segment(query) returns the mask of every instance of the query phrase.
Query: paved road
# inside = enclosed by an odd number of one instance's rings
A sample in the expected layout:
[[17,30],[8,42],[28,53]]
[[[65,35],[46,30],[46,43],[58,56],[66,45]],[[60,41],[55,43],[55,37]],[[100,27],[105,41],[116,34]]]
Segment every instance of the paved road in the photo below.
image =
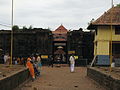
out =
[[16,90],[106,90],[97,84],[97,83],[86,76],[86,68],[84,67],[77,67],[76,66],[75,71],[74,73],[70,73],[69,68],[70,67],[59,67],[61,68],[56,67],[50,68],[52,67],[42,67],[41,76],[37,78],[34,82],[30,81],[31,82],[27,83],[21,87],[20,87]]

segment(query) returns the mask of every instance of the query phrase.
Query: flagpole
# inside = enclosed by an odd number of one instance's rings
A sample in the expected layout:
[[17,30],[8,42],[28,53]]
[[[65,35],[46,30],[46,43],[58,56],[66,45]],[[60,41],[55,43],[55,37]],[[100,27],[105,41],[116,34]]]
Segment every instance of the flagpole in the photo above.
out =
[[[112,52],[112,27],[113,29],[112,22],[112,17],[113,19],[112,14],[113,14],[112,11],[113,10],[111,10],[110,17],[111,22],[110,29],[111,33],[110,38],[110,73],[112,70],[112,65],[111,67],[112,61],[112,57],[113,59]],[[112,5],[111,9],[112,9],[114,7],[113,4],[113,0],[112,0],[112,4],[110,5]]]
[[113,8],[113,0],[111,1],[111,5]]
[[14,4],[13,0],[12,1],[12,10],[11,23],[11,53],[10,57],[11,55],[10,60],[10,64],[12,67],[12,63],[13,51],[13,15],[14,17],[13,12],[14,11],[13,8],[14,8],[13,4]]

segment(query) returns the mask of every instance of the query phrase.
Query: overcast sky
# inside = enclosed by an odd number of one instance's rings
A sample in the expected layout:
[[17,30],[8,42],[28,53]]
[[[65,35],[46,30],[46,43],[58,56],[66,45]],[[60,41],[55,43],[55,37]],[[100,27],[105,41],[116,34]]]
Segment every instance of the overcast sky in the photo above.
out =
[[[51,28],[51,30],[55,30],[59,25],[63,24],[68,30],[71,29],[87,28],[88,24],[92,18],[96,19],[100,16],[111,7],[111,0],[14,0],[14,24],[20,26],[25,26],[29,27],[31,24],[33,27],[42,28]],[[11,22],[11,1],[13,0],[0,0],[0,24],[5,24],[9,25]],[[3,26],[0,25],[0,29],[10,29],[10,28]],[[120,3],[120,0],[114,0],[114,3],[115,5]]]

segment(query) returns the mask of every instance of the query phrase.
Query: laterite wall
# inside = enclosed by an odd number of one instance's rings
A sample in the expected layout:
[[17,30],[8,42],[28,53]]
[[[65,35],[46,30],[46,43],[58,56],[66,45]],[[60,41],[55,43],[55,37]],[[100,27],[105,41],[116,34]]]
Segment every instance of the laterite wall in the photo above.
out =
[[87,68],[87,76],[91,78],[100,84],[101,86],[106,87],[106,90],[120,90],[120,80],[113,77],[105,73],[103,73],[93,68]]
[[28,69],[23,69],[25,70],[18,71],[18,72],[4,78],[0,79],[0,90],[12,90],[17,87],[17,86],[21,84],[28,79],[29,79],[29,73]]

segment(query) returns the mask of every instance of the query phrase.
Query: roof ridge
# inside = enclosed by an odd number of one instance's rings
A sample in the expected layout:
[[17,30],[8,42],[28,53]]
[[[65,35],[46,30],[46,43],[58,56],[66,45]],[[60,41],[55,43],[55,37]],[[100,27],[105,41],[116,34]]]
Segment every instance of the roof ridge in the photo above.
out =
[[53,32],[68,32],[68,31],[62,24]]
[[[112,20],[113,22],[111,23],[115,23],[115,22],[117,23],[115,24],[120,23],[120,19],[119,21],[120,17],[117,16],[120,16],[120,7],[114,7],[112,8],[111,8],[106,12],[102,15],[96,20],[93,22],[92,21],[92,25],[96,25],[101,24],[99,25],[103,24],[101,25],[106,24],[110,24],[111,21],[110,18],[112,14]],[[119,19],[116,19],[117,18]],[[116,20],[117,21],[115,21],[115,20]]]

